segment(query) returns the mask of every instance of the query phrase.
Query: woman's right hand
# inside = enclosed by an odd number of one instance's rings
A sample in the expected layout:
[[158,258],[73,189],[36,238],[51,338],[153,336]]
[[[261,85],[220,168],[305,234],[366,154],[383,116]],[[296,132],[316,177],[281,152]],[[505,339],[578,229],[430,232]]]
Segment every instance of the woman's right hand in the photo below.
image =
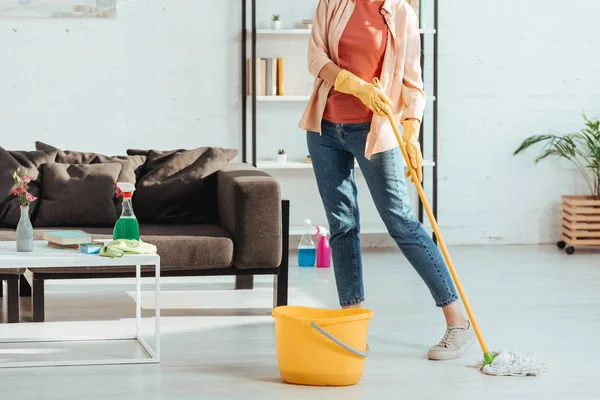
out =
[[372,84],[366,82],[347,70],[342,70],[337,76],[335,82],[335,89],[339,92],[350,94],[360,99],[364,105],[380,116],[387,116],[390,107],[394,104],[385,93]]

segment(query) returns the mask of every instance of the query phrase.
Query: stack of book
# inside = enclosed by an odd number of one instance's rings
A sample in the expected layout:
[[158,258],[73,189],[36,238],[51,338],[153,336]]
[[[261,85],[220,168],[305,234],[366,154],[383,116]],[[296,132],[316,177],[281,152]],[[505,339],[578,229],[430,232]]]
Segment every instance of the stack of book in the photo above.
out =
[[80,249],[83,253],[93,254],[98,253],[102,247],[102,243],[94,241],[91,235],[78,231],[59,231],[55,232],[44,232],[44,240],[46,240],[51,247]]
[[252,95],[252,76],[256,70],[256,96],[284,96],[283,58],[256,58],[254,67],[251,59],[248,59],[248,75],[247,84],[248,95]]

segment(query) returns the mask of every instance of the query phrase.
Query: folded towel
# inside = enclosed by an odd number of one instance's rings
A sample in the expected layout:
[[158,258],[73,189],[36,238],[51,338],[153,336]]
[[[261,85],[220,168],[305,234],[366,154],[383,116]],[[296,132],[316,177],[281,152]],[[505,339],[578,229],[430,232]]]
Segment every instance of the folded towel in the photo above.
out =
[[99,255],[101,256],[113,258],[118,258],[128,254],[155,254],[157,250],[156,246],[151,244],[136,240],[119,239],[105,244],[100,251]]

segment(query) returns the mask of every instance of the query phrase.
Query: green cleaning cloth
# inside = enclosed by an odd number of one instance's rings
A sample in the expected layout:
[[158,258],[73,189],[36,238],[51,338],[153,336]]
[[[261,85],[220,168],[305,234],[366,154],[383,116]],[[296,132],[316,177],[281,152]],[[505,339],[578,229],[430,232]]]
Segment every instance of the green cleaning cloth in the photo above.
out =
[[101,256],[113,258],[119,258],[128,254],[155,254],[157,250],[156,246],[151,244],[136,240],[119,239],[105,244],[100,251],[99,255]]

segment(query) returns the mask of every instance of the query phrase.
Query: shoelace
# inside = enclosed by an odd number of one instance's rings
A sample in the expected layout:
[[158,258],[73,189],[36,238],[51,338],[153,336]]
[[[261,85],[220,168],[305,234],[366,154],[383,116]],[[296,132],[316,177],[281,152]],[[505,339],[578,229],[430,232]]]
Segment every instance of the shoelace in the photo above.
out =
[[440,345],[445,347],[448,348],[450,344],[454,339],[456,334],[456,329],[448,328],[444,336],[440,342]]

